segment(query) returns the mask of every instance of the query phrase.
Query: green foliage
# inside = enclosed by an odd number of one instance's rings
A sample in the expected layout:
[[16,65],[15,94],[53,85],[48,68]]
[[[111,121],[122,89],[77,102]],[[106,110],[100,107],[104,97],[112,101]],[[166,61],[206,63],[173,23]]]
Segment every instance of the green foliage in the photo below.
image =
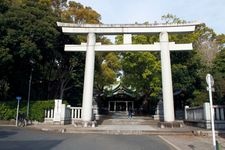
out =
[[133,44],[154,44],[154,42],[159,42],[159,36],[157,34],[153,34],[151,35],[133,35],[132,38]]
[[122,82],[128,87],[132,86],[131,87],[136,90],[137,94],[143,93],[145,95],[149,97],[155,97],[159,95],[161,89],[160,68],[160,63],[157,59],[152,53],[146,52],[140,52],[136,53],[132,52],[127,52],[122,54],[123,59],[122,60],[123,77]]
[[6,80],[2,79],[0,81],[0,97],[5,98],[7,95],[8,90],[10,89],[9,84]]
[[194,100],[193,100],[190,102],[191,106],[201,106],[203,103],[208,101],[208,93],[206,91],[202,91],[196,90],[193,92]]
[[30,108],[30,119],[32,120],[36,120],[41,122],[44,121],[44,110],[54,108],[54,101],[52,100],[48,100],[50,101],[31,101]]
[[214,64],[212,68],[213,68],[212,70],[212,74],[214,78],[215,82],[215,96],[218,104],[225,104],[225,49],[224,49],[220,51],[217,55],[216,59],[214,60]]
[[162,20],[166,22],[164,23],[186,23],[186,21],[179,18],[175,15],[171,14],[168,13],[168,14],[162,16],[161,19]]
[[120,60],[118,54],[114,52],[111,52],[107,53],[97,53],[96,69],[95,76],[95,85],[99,91],[100,90],[102,93],[103,91],[104,86],[109,86],[107,85],[113,84],[115,83],[118,76],[118,72],[121,68]]
[[[201,28],[199,27],[196,32],[189,34],[169,34],[169,40],[178,44],[182,43],[194,43],[194,50],[187,52],[171,52],[172,73],[173,81],[173,85],[174,91],[180,90],[183,91],[184,96],[184,103],[193,103],[197,104],[194,101],[200,101],[199,103],[203,101],[197,93],[197,91],[205,91],[205,86],[203,83],[205,75],[203,71],[205,66],[202,63],[202,57],[196,49],[199,43],[197,42],[200,36],[202,36],[210,30],[206,30],[203,32],[205,28]],[[136,89],[142,89],[137,92],[152,93],[147,96],[153,96],[153,95],[157,97],[161,89],[161,79],[159,69],[155,73],[153,67],[149,67],[148,63],[154,64],[159,60],[150,61],[147,63],[143,62],[139,62],[140,59],[147,60],[152,57],[149,56],[145,58],[143,57],[139,58],[140,54],[134,53],[137,57],[132,57],[131,59],[127,59],[126,53],[122,58],[122,64],[124,72],[124,83],[132,86]],[[152,44],[159,41],[159,35],[133,35],[132,39],[134,44]],[[167,23],[184,23],[187,21],[182,20],[171,14],[167,14],[161,18]],[[116,42],[120,44],[123,43],[122,36],[117,36]],[[155,54],[154,52],[153,56],[159,59],[159,53]],[[148,75],[152,75],[150,74],[155,74],[149,78],[153,80],[149,80]],[[193,99],[189,102],[188,99]],[[213,35],[213,33],[212,33],[208,35]],[[129,65],[125,64],[129,62]],[[145,85],[139,83],[145,83]],[[151,90],[155,88],[157,90]]]
[[[52,100],[48,100],[46,101],[31,101],[30,104],[30,108],[29,119],[34,120],[40,121],[40,122],[44,121],[44,111],[45,109],[49,109],[54,107],[54,101]],[[0,120],[4,120],[15,119],[16,115],[17,103],[17,101],[16,100],[12,101],[0,102]],[[27,103],[22,101],[20,104],[20,113],[24,113],[26,114],[27,107]]]
[[8,10],[10,3],[8,0],[0,0],[0,13],[3,13]]
[[[77,23],[86,23],[95,24],[100,23],[101,15],[99,14],[94,10],[90,7],[86,7],[81,4],[74,1],[70,1],[69,4],[69,6],[67,10],[63,11],[62,12],[61,16],[63,21],[72,21],[70,22],[75,21]],[[74,18],[74,20],[73,19],[71,16],[75,17]]]
[[221,73],[225,73],[225,47],[224,49],[220,51],[217,55],[216,59],[214,60],[214,64],[213,69]]
[[188,70],[186,65],[178,64],[174,64],[176,65],[172,65],[173,75],[173,81],[174,85],[173,83],[174,88],[179,89],[185,90],[185,91],[195,83],[195,80]]
[[4,102],[0,102],[0,120],[4,120],[15,119],[16,113],[16,106],[17,106],[15,102],[14,101],[12,102],[6,102],[8,103]]
[[[64,52],[64,44],[69,43],[73,44],[87,41],[83,36],[72,36],[64,35],[58,27],[57,28],[56,22],[62,20],[67,21],[65,22],[71,21],[70,15],[76,15],[80,20],[84,20],[88,23],[99,23],[100,15],[89,7],[85,7],[79,3],[73,2],[68,6],[64,5],[66,0],[61,1],[57,0],[17,0],[13,1],[9,0],[2,0],[0,3],[1,8],[0,21],[0,74],[1,78],[0,87],[0,95],[2,99],[10,99],[18,95],[26,98],[27,94],[29,77],[32,70],[31,99],[40,99],[59,98],[74,99],[80,95],[76,93],[71,94],[70,90],[77,91],[82,91],[84,64],[84,60],[85,58],[84,53],[72,53]],[[61,4],[65,6],[64,9],[60,10]],[[31,59],[35,63],[31,64]],[[68,13],[67,17],[63,16]]]
[[[151,100],[155,99],[160,93],[161,89],[161,80],[160,69],[161,71],[160,63],[158,59],[159,55],[155,53],[145,52],[125,52],[120,54],[121,59],[122,71],[122,84],[126,85],[125,86],[125,87],[129,87],[136,91],[137,96],[145,96],[146,100],[151,98]],[[152,34],[154,35],[133,35],[132,38],[132,42],[135,44],[152,44],[159,41],[159,36]],[[121,35],[116,36],[116,42],[117,44],[121,44],[123,43],[123,39]]]
[[[172,72],[173,82],[173,86],[174,90],[182,90],[186,99],[184,99],[184,102],[193,106],[202,105],[207,99],[207,94],[205,80],[205,76],[208,72],[210,70],[210,66],[215,55],[215,50],[214,49],[218,48],[217,43],[216,45],[215,39],[216,35],[212,29],[208,28],[204,23],[196,27],[196,31],[190,34],[170,34],[169,39],[174,42],[179,44],[180,43],[193,43],[193,50],[188,52],[171,52]],[[185,23],[186,21],[176,17],[175,15],[167,14],[162,17],[162,20],[165,20],[166,23]]]
[[[57,19],[55,17],[50,8],[41,6],[33,1],[27,1],[19,2],[16,4],[13,3],[4,14],[0,15],[0,24],[1,28],[0,43],[1,46],[0,51],[0,57],[1,59],[0,64],[1,70],[0,75],[2,76],[10,89],[8,91],[8,98],[13,97],[20,94],[23,98],[27,95],[27,91],[29,76],[31,69],[30,59],[35,62],[35,69],[36,75],[42,63],[49,59],[51,53],[57,49],[55,46],[56,44],[58,35],[60,34],[57,28],[55,23]],[[1,98],[7,98],[6,96]]]

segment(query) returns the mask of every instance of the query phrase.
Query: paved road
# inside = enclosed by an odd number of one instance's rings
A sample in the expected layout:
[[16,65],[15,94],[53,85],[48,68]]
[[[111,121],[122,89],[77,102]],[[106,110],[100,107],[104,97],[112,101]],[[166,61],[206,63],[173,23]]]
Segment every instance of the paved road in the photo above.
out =
[[50,150],[48,149],[57,150],[172,150],[173,148],[162,140],[162,139],[157,136],[147,136],[141,135],[143,136],[128,135],[130,136],[122,135],[112,135],[90,134],[65,134],[46,132],[28,129],[23,128],[7,127],[0,127],[0,149],[3,150]]

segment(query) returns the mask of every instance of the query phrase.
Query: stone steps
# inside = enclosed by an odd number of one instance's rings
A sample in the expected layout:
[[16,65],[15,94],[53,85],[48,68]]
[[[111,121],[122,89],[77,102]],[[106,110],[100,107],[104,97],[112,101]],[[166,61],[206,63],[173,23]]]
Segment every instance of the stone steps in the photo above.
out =
[[98,134],[109,134],[120,135],[118,134],[125,135],[193,135],[199,131],[203,130],[202,129],[185,126],[181,128],[160,128],[155,125],[137,125],[133,124],[123,125],[97,125],[97,127],[86,127],[88,128],[81,127],[77,127],[73,125],[48,125],[42,124],[44,125],[37,125],[27,126],[30,127],[34,128],[38,129],[38,128],[44,131],[52,131],[62,133],[78,133],[76,134],[82,133],[87,134],[91,133]]
[[157,125],[159,121],[155,120],[153,120],[153,118],[149,116],[134,116],[130,119],[129,120],[126,112],[118,112],[116,113],[112,113],[109,115],[102,118],[98,123],[98,125],[152,125],[157,126]]
[[157,125],[158,123],[158,121],[152,120],[148,119],[150,120],[142,119],[136,119],[138,118],[129,119],[125,118],[127,119],[109,119],[101,120],[103,121],[99,124],[102,125]]

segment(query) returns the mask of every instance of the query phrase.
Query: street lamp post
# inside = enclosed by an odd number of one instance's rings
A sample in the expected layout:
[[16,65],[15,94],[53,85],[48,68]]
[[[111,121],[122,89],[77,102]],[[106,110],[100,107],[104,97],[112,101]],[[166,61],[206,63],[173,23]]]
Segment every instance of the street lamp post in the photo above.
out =
[[[27,119],[29,117],[29,113],[30,103],[30,98],[31,86],[32,78],[33,66],[32,66],[29,79],[28,93],[27,104]],[[30,63],[33,65],[34,62],[31,60],[30,59]]]

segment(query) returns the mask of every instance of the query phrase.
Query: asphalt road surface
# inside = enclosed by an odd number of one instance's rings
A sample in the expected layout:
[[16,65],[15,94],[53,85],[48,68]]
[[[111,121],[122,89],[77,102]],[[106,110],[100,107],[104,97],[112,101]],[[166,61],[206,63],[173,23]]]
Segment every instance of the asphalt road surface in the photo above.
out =
[[67,134],[47,132],[34,130],[25,128],[5,127],[0,127],[0,150],[47,150],[51,149],[52,150],[172,150],[171,146],[166,143],[160,138],[157,136],[137,135],[139,136],[131,135],[113,135],[91,134]]

